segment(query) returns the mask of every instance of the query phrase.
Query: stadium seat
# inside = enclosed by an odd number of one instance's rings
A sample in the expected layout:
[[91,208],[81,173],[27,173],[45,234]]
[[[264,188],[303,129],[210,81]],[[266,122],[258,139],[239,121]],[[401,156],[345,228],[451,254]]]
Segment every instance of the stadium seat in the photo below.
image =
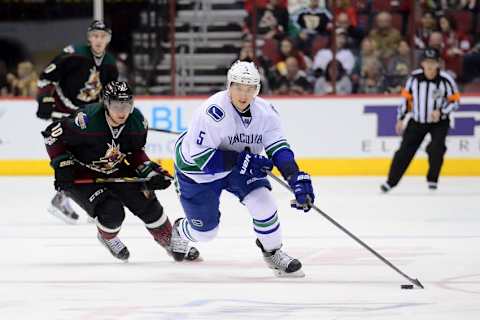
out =
[[471,12],[463,10],[459,10],[455,11],[452,11],[451,14],[453,18],[456,22],[458,31],[466,33],[470,33],[472,30],[473,17]]
[[374,12],[385,11],[390,11],[391,7],[391,5],[390,0],[373,0],[372,3],[372,8]]
[[314,57],[317,52],[321,49],[326,48],[329,44],[329,39],[331,39],[327,36],[321,35],[317,35],[313,41],[312,46],[311,56]]

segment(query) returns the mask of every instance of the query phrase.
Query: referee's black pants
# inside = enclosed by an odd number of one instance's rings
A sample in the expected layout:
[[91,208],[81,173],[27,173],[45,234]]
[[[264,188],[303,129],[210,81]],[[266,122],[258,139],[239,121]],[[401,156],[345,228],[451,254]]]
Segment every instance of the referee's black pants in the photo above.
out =
[[403,134],[402,141],[399,149],[395,152],[389,172],[387,183],[392,187],[396,186],[407,169],[416,152],[423,141],[428,132],[431,136],[431,141],[426,149],[428,155],[429,165],[429,169],[427,175],[427,182],[438,182],[438,178],[441,170],[446,149],[445,141],[449,130],[449,119],[441,120],[436,123],[432,123],[422,124],[410,119]]

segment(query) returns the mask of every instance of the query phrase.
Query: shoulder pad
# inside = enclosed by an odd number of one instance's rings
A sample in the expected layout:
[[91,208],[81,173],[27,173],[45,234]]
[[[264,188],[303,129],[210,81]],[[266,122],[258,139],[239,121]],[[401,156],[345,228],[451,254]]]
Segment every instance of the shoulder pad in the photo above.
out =
[[115,57],[111,54],[107,52],[105,55],[104,60],[103,60],[105,64],[109,64],[116,65],[116,61]]
[[129,118],[132,124],[133,122],[134,127],[143,131],[148,129],[148,122],[140,111],[136,108],[134,108],[132,113]]
[[70,45],[66,46],[63,50],[64,53],[71,54],[75,52],[75,49],[73,45]]
[[76,126],[83,130],[86,129],[87,125],[89,121],[89,118],[87,114],[81,111],[77,113],[77,114],[75,117],[74,122]]

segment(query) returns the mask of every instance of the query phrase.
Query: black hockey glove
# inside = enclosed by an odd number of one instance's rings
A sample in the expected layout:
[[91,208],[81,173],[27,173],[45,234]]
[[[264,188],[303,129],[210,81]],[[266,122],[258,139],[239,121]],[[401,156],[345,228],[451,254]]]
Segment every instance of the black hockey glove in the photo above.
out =
[[63,156],[52,160],[52,165],[54,169],[55,176],[55,180],[54,185],[56,190],[60,191],[61,190],[67,190],[73,188],[74,184],[75,173],[74,170],[75,164],[72,158],[67,156]]
[[141,165],[135,170],[140,177],[149,179],[145,184],[148,190],[160,190],[167,189],[171,184],[173,177],[165,170],[159,165],[151,161],[148,161]]
[[310,176],[304,172],[300,171],[288,178],[288,182],[293,191],[295,195],[295,200],[292,200],[291,207],[301,210],[305,212],[309,211],[311,208],[315,199],[315,195],[314,194]]
[[38,103],[37,117],[43,119],[47,120],[51,118],[53,110],[54,110],[55,103],[55,99],[53,97],[49,96],[44,96],[39,98]]

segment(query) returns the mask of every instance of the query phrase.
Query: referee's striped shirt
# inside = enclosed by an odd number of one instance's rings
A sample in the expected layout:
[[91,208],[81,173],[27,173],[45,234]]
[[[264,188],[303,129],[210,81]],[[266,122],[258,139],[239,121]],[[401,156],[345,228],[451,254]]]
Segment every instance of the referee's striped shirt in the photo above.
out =
[[459,108],[460,95],[456,84],[452,77],[447,73],[442,71],[432,80],[428,80],[424,74],[423,69],[418,69],[412,72],[406,83],[405,87],[401,93],[405,99],[398,109],[398,119],[403,120],[408,112],[412,112],[412,117],[416,122],[423,123],[433,123],[430,114],[435,110],[440,110],[442,114],[442,119],[446,119],[451,112]]

